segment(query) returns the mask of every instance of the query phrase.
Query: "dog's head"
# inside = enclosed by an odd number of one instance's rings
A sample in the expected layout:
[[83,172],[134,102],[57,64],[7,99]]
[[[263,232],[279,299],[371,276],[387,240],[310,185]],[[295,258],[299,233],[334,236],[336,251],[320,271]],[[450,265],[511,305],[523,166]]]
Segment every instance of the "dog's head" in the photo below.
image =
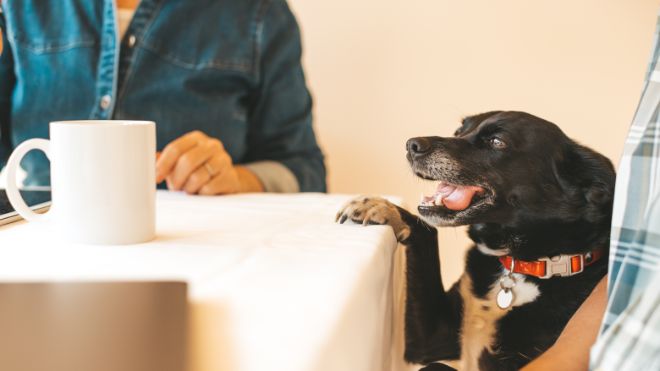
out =
[[495,111],[465,118],[453,137],[422,137],[410,139],[407,143],[407,157],[415,174],[422,178],[439,182],[435,194],[423,198],[418,208],[421,215],[431,223],[443,226],[452,226],[482,223],[494,223],[504,225],[519,225],[543,220],[565,222],[585,221],[589,223],[609,224],[615,177],[613,166],[607,158],[569,139],[556,125],[527,113]]

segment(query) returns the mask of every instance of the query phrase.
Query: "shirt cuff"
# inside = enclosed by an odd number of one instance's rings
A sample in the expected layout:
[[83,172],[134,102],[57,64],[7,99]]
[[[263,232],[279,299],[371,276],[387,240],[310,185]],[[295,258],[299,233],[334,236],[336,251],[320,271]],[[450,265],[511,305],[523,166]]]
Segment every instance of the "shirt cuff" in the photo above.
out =
[[293,172],[281,163],[274,161],[260,161],[241,165],[255,174],[259,179],[264,187],[265,192],[290,193],[296,193],[300,190],[298,182]]

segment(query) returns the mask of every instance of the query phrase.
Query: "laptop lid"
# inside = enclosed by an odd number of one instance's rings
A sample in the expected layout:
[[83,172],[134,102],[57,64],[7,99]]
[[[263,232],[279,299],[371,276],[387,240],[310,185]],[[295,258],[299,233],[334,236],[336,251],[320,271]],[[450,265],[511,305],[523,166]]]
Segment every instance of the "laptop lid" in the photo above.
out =
[[0,283],[0,370],[25,371],[184,371],[185,366],[187,299],[186,284],[182,282],[63,282],[59,283]]

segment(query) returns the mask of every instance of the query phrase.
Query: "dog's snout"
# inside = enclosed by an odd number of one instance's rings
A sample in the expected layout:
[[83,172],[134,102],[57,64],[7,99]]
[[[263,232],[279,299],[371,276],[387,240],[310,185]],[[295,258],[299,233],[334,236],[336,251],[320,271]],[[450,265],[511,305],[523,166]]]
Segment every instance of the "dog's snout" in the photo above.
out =
[[407,150],[410,155],[414,157],[423,155],[429,152],[432,148],[432,144],[430,139],[425,137],[419,137],[415,138],[407,140]]

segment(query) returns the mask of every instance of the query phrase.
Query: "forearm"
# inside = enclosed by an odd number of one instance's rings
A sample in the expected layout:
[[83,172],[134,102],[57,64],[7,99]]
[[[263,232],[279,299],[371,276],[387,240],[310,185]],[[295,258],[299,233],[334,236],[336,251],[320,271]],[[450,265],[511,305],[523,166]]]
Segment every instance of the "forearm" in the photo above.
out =
[[575,371],[588,370],[590,349],[596,340],[607,302],[607,277],[604,277],[573,316],[553,346],[538,358],[526,366],[522,371],[552,371],[556,370],[569,371]]
[[[276,161],[264,160],[244,164],[241,166],[237,166],[247,171],[246,176],[252,185],[256,185],[254,181],[258,182],[260,186],[260,192],[291,193],[295,193],[299,191],[299,184],[294,174],[284,165],[280,162]],[[252,189],[246,192],[256,192],[257,190]],[[255,177],[248,177],[252,175]]]
[[[266,192],[324,192],[326,188],[323,155],[317,143],[312,125],[312,98],[307,88],[301,62],[302,49],[299,29],[294,16],[285,1],[269,1],[264,8],[260,28],[259,74],[260,79],[253,94],[257,98],[252,100],[249,108],[251,112],[247,146],[249,151],[240,160],[261,179]],[[269,171],[259,172],[251,163],[275,162],[282,165],[277,173]]]
[[298,182],[300,192],[327,192],[326,181],[326,172],[322,154],[318,148],[306,151],[304,155],[299,155],[283,160],[282,163],[291,170]]

